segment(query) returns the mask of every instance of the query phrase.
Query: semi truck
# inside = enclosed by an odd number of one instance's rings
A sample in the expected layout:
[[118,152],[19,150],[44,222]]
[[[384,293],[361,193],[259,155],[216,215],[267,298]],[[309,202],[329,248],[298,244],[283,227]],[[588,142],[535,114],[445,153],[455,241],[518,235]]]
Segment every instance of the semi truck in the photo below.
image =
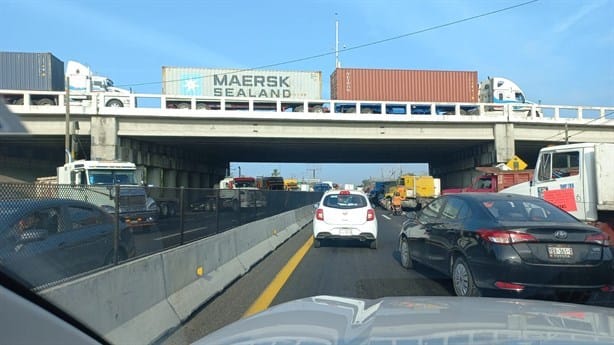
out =
[[596,226],[609,235],[611,246],[614,242],[614,144],[608,143],[578,143],[545,147],[540,150],[535,168],[535,172],[531,180],[505,189],[500,192],[535,196],[547,200],[581,220]]
[[60,95],[65,92],[65,83],[67,76],[69,81],[70,99],[70,104],[95,104],[108,107],[130,107],[130,90],[115,87],[113,81],[107,77],[94,74],[88,66],[75,61],[68,61],[64,70],[64,62],[50,53],[0,52],[0,97],[4,98],[6,104],[13,105],[22,105],[26,104],[39,106],[60,105]]
[[[37,197],[57,197],[75,199],[95,204],[111,214],[116,214],[116,200],[119,206],[118,214],[122,222],[133,228],[143,228],[155,225],[157,221],[158,207],[154,199],[148,196],[145,188],[135,179],[136,167],[134,163],[117,161],[72,160],[57,168],[57,176],[42,177],[35,180]],[[115,185],[119,185],[119,195],[116,195]]]
[[474,178],[471,185],[463,188],[449,188],[442,190],[442,194],[448,194],[468,192],[498,192],[504,189],[520,183],[526,182],[531,180],[533,176],[533,169],[519,170],[503,170],[497,167],[477,167],[476,170],[482,173],[482,174]]
[[265,197],[262,191],[261,192],[257,186],[255,177],[242,176],[238,177],[227,177],[221,180],[218,185],[219,191],[219,209],[231,209],[236,212],[242,208],[265,207],[266,203]]
[[[500,77],[487,77],[483,82],[478,82],[478,73],[474,71],[405,70],[389,69],[338,68],[331,74],[331,98],[335,100],[350,101],[388,101],[383,113],[390,114],[436,114],[443,115],[456,113],[455,106],[449,103],[514,103],[513,111],[539,116],[540,110],[534,103],[527,101],[523,90],[514,82],[509,79]],[[335,103],[335,112],[358,113],[355,102]],[[382,113],[382,104],[361,104],[360,113]],[[479,110],[474,104],[460,105],[459,110],[461,114],[470,115],[478,114]],[[401,104],[394,104],[395,101],[417,103],[411,105],[410,109]],[[500,111],[503,107],[493,106],[483,111]],[[433,110],[430,103],[437,103]],[[325,106],[325,112],[330,108]]]
[[289,191],[299,191],[300,189],[300,187],[297,179],[293,178],[285,178],[284,181],[284,190]]

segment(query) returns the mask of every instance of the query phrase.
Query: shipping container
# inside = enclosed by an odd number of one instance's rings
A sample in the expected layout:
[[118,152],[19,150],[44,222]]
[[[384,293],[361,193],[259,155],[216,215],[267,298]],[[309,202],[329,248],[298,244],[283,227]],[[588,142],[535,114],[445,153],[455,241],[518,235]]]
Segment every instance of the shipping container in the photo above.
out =
[[478,102],[478,86],[477,71],[453,71],[419,70],[369,69],[345,68],[337,68],[331,76],[331,98],[341,100],[362,100],[385,101],[422,102],[466,102],[471,103]]
[[162,93],[166,95],[174,95],[216,97],[240,97],[304,99],[321,99],[322,82],[321,71],[285,71],[263,70],[220,69],[206,68],[174,67],[162,66]]
[[63,91],[65,82],[64,79],[64,63],[56,57],[50,53],[0,52],[0,89],[24,90],[47,91]]

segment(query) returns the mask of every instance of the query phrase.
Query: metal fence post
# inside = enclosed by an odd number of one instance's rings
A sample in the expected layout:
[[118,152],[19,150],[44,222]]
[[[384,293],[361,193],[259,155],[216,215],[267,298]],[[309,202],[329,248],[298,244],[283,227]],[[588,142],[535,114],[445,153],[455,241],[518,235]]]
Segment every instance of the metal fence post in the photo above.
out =
[[115,197],[114,195],[115,209],[115,223],[113,241],[113,264],[117,266],[118,260],[118,250],[120,230],[120,185],[114,185],[114,189]]
[[221,207],[220,202],[220,189],[214,189],[215,193],[215,200],[216,206],[215,211],[216,225],[215,232],[216,234],[220,232],[219,215]]
[[180,245],[184,244],[184,200],[185,189],[182,185],[180,188],[179,206],[180,224]]

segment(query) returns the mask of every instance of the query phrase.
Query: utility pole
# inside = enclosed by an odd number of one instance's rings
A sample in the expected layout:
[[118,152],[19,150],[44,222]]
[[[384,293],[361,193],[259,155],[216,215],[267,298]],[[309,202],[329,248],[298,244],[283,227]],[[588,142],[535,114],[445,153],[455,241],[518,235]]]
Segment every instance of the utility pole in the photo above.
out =
[[315,168],[311,168],[313,169],[307,169],[307,171],[311,171],[312,173],[313,178],[314,180],[316,175],[315,174],[317,169]]
[[338,16],[337,18],[338,13],[335,13],[335,59],[336,57],[335,63],[335,67],[340,69],[341,65],[339,59],[339,25]]
[[65,140],[65,163],[68,163],[73,158],[69,156],[71,154],[70,149],[70,103],[69,78],[67,75],[65,82]]

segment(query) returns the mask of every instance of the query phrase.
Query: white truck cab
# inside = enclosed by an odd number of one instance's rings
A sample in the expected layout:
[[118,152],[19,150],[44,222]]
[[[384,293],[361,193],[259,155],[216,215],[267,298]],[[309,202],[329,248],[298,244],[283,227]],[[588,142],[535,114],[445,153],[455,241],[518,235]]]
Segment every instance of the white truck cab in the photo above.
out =
[[90,68],[76,61],[67,61],[65,76],[69,77],[69,87],[71,94],[71,101],[82,101],[93,94],[99,97],[98,101],[104,106],[113,107],[122,107],[130,105],[130,90],[123,89],[115,87],[112,80],[104,76],[94,75]]

